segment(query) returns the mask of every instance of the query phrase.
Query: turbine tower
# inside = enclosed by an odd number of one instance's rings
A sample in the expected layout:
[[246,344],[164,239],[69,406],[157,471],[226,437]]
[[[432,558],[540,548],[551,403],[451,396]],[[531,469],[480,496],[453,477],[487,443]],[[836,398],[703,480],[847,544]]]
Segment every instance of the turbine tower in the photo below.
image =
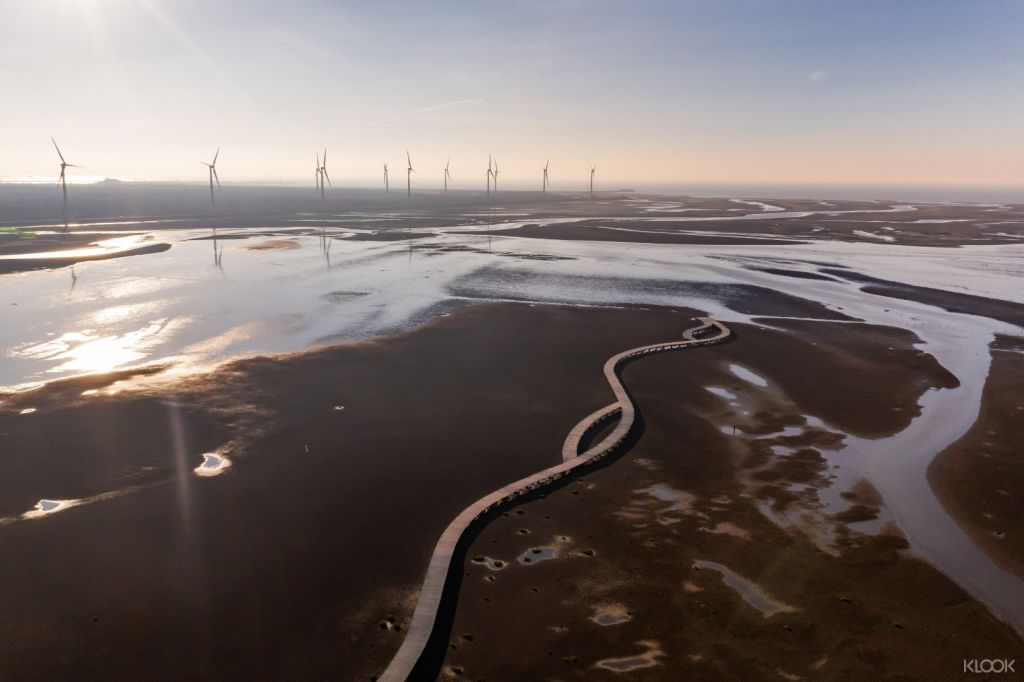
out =
[[62,213],[66,232],[68,228],[67,207],[66,172],[66,168],[71,167],[79,168],[81,167],[73,164],[68,164],[65,160],[53,137],[50,138],[56,150],[61,161],[61,170],[57,184],[62,187],[63,195],[63,209]]
[[389,193],[389,180],[388,169],[388,165],[386,162],[383,164],[384,174],[385,191]]
[[593,185],[594,181],[594,177],[596,170],[596,166],[590,166],[590,197],[593,198],[594,196]]
[[322,174],[320,158],[318,151],[316,156],[315,177],[315,189],[319,190],[322,183],[322,179],[321,174]]
[[549,183],[549,177],[548,173],[549,159],[543,168],[542,192],[546,193],[547,188]]
[[207,166],[209,171],[210,197],[212,207],[215,202],[213,184],[216,177],[217,187],[220,191],[219,175],[218,177],[215,166],[219,155],[219,148],[218,148],[213,159],[212,163],[200,162],[203,165]]
[[448,182],[450,178],[450,159],[448,159],[444,168],[444,191],[446,195],[448,188]]
[[411,163],[411,158],[407,149],[407,199],[411,199],[411,175],[414,170]]
[[322,201],[324,198],[324,179],[326,179],[327,183],[331,184],[327,170],[326,165],[326,160],[327,152],[326,147],[324,153],[320,167],[321,179],[320,183],[321,197]]
[[492,159],[490,154],[489,154],[487,174],[487,195],[489,198],[491,191],[491,180],[493,175],[492,164]]

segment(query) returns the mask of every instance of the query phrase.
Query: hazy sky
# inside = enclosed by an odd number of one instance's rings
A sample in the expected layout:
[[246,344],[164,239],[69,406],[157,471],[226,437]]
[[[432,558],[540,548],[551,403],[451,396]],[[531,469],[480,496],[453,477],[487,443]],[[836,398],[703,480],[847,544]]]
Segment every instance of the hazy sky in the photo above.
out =
[[57,160],[48,138],[55,135],[69,162],[87,166],[79,174],[203,181],[206,171],[199,163],[222,146],[218,170],[226,180],[313,180],[314,153],[327,145],[334,183],[375,180],[383,160],[404,174],[404,150],[409,148],[422,186],[439,184],[446,157],[451,156],[456,187],[482,184],[489,150],[495,154],[508,185],[539,182],[540,166],[550,157],[554,188],[583,186],[588,160],[598,166],[599,183],[607,187],[648,182],[771,182],[1014,183],[1024,180],[1024,1],[705,1],[646,2],[525,1],[343,2],[292,0],[0,0],[0,178],[56,174]]

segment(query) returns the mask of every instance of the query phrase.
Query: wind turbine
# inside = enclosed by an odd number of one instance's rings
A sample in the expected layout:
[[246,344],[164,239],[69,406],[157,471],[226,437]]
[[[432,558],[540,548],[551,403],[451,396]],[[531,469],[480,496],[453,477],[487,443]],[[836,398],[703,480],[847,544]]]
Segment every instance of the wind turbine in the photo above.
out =
[[321,186],[322,182],[322,172],[320,159],[318,151],[316,155],[315,178],[315,189],[319,190]]
[[62,187],[63,195],[63,215],[65,226],[65,232],[68,228],[67,209],[66,169],[68,167],[72,167],[79,168],[81,167],[73,164],[68,164],[65,160],[53,137],[50,138],[54,145],[59,157],[61,160],[61,170],[57,184]]
[[411,200],[411,175],[414,170],[411,163],[411,158],[407,149],[407,161],[408,165],[407,170],[407,198]]
[[389,193],[389,182],[388,169],[388,165],[386,162],[383,164],[384,172],[385,191]]
[[493,175],[492,164],[492,159],[490,153],[489,156],[487,174],[487,195],[489,198],[491,191],[491,179]]
[[549,183],[548,168],[549,164],[549,160],[547,160],[543,169],[542,191],[546,194],[547,187]]
[[594,181],[594,177],[596,170],[596,166],[590,166],[590,197],[593,198],[594,196],[593,185]]
[[448,187],[448,182],[450,178],[450,170],[449,172],[450,164],[450,160],[449,158],[444,169],[444,192],[447,193]]
[[326,165],[326,161],[327,151],[325,147],[322,163],[320,166],[320,171],[322,176],[320,183],[321,195],[322,201],[324,198],[324,179],[326,179],[327,183],[331,184],[327,170]]
[[214,156],[212,163],[200,162],[202,165],[206,165],[209,170],[210,196],[211,202],[211,206],[215,204],[213,186],[214,180],[216,177],[218,191],[220,188],[219,177],[217,174],[215,166],[219,155],[219,146]]
[[495,159],[494,164],[494,169],[493,173],[494,183],[494,189],[496,195],[498,189],[497,184],[498,186],[498,177],[499,171],[497,163]]

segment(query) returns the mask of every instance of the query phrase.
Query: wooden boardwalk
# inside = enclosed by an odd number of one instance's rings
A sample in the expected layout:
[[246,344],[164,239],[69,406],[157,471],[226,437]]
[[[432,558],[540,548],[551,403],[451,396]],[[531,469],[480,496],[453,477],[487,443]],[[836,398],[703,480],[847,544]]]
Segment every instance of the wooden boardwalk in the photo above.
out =
[[[629,359],[654,353],[720,343],[731,336],[731,331],[723,324],[710,318],[698,318],[703,324],[684,332],[682,340],[643,346],[625,351],[608,359],[604,366],[604,374],[615,396],[615,402],[591,414],[574,427],[567,438],[562,449],[563,462],[509,484],[478,500],[462,511],[447,527],[436,544],[407,633],[400,648],[379,680],[383,682],[403,682],[409,678],[424,652],[435,627],[445,585],[458,542],[469,527],[483,515],[525,494],[547,485],[577,468],[601,459],[611,453],[628,435],[634,424],[636,408],[617,375],[619,365]],[[578,452],[580,441],[592,428],[617,414],[619,418],[615,430],[583,453]]]

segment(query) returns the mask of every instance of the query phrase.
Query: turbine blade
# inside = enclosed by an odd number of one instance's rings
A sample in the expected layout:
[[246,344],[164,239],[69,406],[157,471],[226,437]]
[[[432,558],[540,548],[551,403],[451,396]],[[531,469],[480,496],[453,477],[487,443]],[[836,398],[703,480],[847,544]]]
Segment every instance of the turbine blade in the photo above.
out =
[[325,166],[322,170],[323,175],[327,180],[328,184],[332,184],[326,169],[326,167]]
[[219,153],[220,148],[218,147],[214,157],[211,165],[215,167]]
[[211,165],[211,170],[217,183],[218,189],[218,191],[221,187],[219,180],[219,177],[216,170],[215,166]]
[[51,137],[51,141],[52,141],[57,152],[63,164],[64,162],[65,164],[65,160],[58,146],[53,137]]
[[327,153],[326,147],[323,156],[323,164],[326,165]]

